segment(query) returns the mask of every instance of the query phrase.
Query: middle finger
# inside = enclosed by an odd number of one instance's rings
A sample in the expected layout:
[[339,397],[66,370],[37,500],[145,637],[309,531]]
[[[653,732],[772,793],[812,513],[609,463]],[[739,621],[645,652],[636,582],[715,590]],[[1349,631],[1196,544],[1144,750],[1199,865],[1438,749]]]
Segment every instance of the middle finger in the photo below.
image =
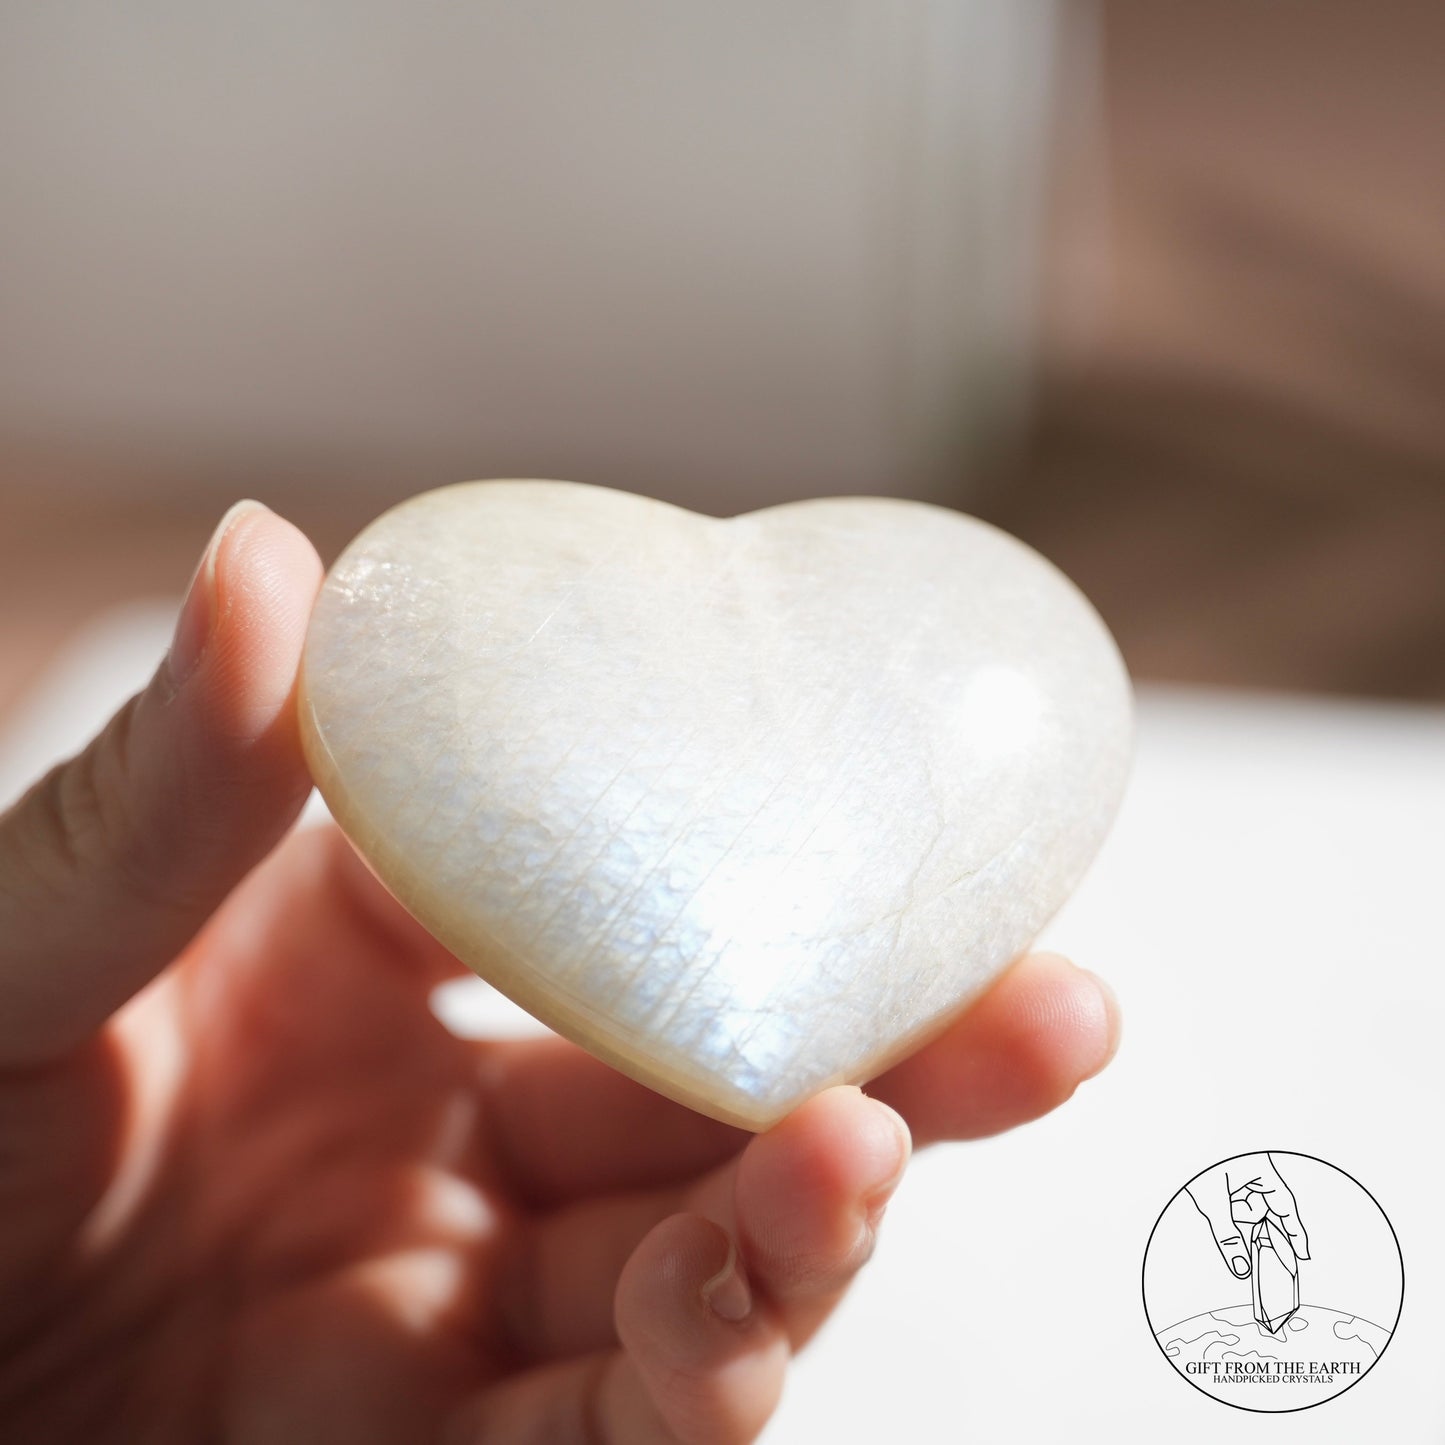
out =
[[868,1257],[882,1209],[901,1175],[909,1150],[906,1126],[890,1108],[845,1085],[817,1095],[772,1129],[755,1137],[741,1155],[688,1188],[643,1191],[565,1206],[532,1220],[514,1247],[498,1284],[501,1326],[522,1359],[539,1362],[583,1353],[614,1344],[613,1297],[619,1273],[638,1243],[658,1221],[682,1210],[702,1214],[726,1230],[737,1241],[757,1293],[773,1303],[795,1347],[806,1339]]

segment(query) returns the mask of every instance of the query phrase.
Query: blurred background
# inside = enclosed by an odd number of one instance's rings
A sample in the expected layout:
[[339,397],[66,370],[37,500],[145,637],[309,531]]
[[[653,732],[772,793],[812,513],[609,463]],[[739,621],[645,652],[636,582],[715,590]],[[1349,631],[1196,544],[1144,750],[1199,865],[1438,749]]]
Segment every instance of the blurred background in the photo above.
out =
[[1445,9],[1426,0],[1161,6],[1144,0],[850,0],[679,6],[658,0],[249,3],[74,3],[0,8],[0,709],[17,700],[83,620],[126,597],[178,594],[209,528],[232,498],[254,494],[303,524],[329,558],[375,512],[409,493],[469,477],[556,476],[622,486],[721,514],[820,492],[900,493],[976,511],[1023,535],[1073,574],[1107,617],[1138,676],[1419,698],[1445,697],[1445,183],[1439,144]]
[[[1102,610],[1141,685],[1136,774],[1118,824],[1091,876],[1044,937],[1113,981],[1128,1019],[1120,1058],[1055,1117],[1000,1138],[924,1154],[899,1192],[876,1260],[794,1375],[769,1441],[1136,1439],[1215,1442],[1221,1413],[1159,1359],[1139,1305],[1138,1264],[1157,1213],[1191,1175],[1226,1156],[1273,1146],[1326,1158],[1371,1188],[1399,1232],[1409,1281],[1404,1322],[1377,1370],[1329,1408],[1277,1419],[1272,1439],[1445,1439],[1445,1254],[1438,1021],[1445,998],[1439,895],[1445,809],[1445,9],[1435,0],[1217,0],[1195,6],[1136,0],[526,0],[250,0],[0,3],[0,803],[85,739],[156,664],[203,541],[231,500],[254,495],[301,523],[328,559],[375,513],[410,493],[473,477],[548,476],[621,486],[722,515],[817,493],[896,493],[976,512],[1023,536],[1068,571]],[[478,1029],[529,1027],[478,982],[467,1006]],[[1348,1261],[1350,1244],[1309,1226],[1318,1255]]]

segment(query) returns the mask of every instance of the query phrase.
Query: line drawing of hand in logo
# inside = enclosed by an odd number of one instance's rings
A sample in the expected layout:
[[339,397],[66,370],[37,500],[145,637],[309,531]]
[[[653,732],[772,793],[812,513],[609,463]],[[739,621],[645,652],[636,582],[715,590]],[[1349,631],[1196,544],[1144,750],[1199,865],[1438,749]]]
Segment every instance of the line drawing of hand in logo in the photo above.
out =
[[1251,1278],[1254,1318],[1261,1328],[1275,1335],[1300,1308],[1298,1261],[1310,1258],[1309,1245],[1294,1196],[1267,1152],[1229,1159],[1197,1177],[1186,1187],[1198,1211],[1205,1218],[1225,1265],[1236,1279]]
[[[1306,1409],[1345,1392],[1371,1370],[1388,1345],[1400,1317],[1405,1275],[1398,1238],[1377,1200],[1353,1175],[1315,1156],[1279,1149],[1237,1155],[1210,1165],[1175,1191],[1159,1216],[1145,1249],[1142,1280],[1145,1309],[1156,1342],[1175,1372],[1203,1394],[1241,1410],[1274,1413]],[[1330,1259],[1323,1265],[1309,1263],[1319,1242]],[[1214,1258],[1224,1263],[1230,1282],[1226,1288]],[[1301,1203],[1311,1223],[1308,1234],[1300,1216]]]

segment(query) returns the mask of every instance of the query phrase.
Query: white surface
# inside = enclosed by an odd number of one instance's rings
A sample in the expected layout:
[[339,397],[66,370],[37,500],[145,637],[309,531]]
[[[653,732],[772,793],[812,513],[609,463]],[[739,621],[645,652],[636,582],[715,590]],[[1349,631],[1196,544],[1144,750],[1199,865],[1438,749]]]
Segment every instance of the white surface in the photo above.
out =
[[509,473],[577,477],[739,510],[791,496],[875,489],[884,476],[916,493],[956,483],[978,428],[1016,400],[1039,204],[1055,0],[738,0],[703,6],[652,0],[441,0],[421,6],[390,0],[136,0],[0,6],[0,212],[6,219],[0,286],[0,471],[46,456],[58,476],[122,484],[158,478],[234,491],[236,478],[414,487]]
[[[1445,710],[1148,689],[1141,695],[1138,762],[1120,821],[1093,873],[1045,938],[1114,982],[1126,1011],[1125,1043],[1113,1067],[1053,1117],[996,1140],[935,1150],[918,1159],[893,1206],[877,1256],[838,1316],[798,1363],[768,1442],[981,1441],[1309,1441],[1437,1442],[1445,1433],[1445,1250],[1441,1246],[1442,956],[1441,880],[1445,841]],[[1170,1195],[1198,1170],[1224,1156],[1267,1147],[1315,1154],[1350,1172],[1374,1193],[1398,1232],[1407,1275],[1403,1314],[1394,1340],[1375,1370],[1339,1398],[1302,1414],[1265,1416],[1229,1409],[1183,1384],[1156,1350],[1140,1304],[1140,1268],[1147,1234]],[[0,736],[0,795],[88,734],[161,653],[169,633],[169,608],[110,618],[58,663],[52,682]],[[480,984],[483,1011],[452,998],[476,1029],[511,1012]],[[1346,1244],[1312,1232],[1314,1255]]]

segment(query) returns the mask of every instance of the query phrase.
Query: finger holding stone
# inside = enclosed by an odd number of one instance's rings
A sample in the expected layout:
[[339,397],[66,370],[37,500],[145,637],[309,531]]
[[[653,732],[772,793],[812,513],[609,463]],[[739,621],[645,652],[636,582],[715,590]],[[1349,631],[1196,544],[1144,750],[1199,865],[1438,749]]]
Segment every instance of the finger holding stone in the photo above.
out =
[[823,1091],[749,1145],[734,1168],[704,1183],[689,1203],[736,1232],[754,1288],[777,1309],[795,1349],[801,1346],[836,1304],[860,1268],[870,1259],[883,1214],[912,1154],[908,1125],[892,1108],[849,1085]]
[[295,722],[295,689],[303,636],[322,570],[314,549],[298,530],[257,503],[241,503],[226,514],[202,557],[178,619],[173,645],[148,686],[128,703],[84,751],[53,770],[0,818],[0,1064],[44,1063],[74,1048],[184,947],[236,883],[274,846],[300,810],[310,786]]
[[870,1083],[868,1092],[894,1106],[907,1120],[917,1142],[977,1138],[995,1134],[1037,1118],[1065,1102],[1080,1084],[1104,1069],[1118,1047],[1120,1012],[1111,990],[1101,980],[1056,954],[1038,953],[1018,961],[935,1040]]

